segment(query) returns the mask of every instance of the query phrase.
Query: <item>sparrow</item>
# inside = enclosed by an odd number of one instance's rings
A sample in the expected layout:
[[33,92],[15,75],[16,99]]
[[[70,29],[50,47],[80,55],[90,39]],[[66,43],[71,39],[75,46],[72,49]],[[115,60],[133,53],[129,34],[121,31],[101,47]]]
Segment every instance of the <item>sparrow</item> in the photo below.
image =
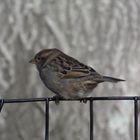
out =
[[121,81],[125,81],[125,80],[107,76],[104,76],[95,71],[93,68],[82,63],[72,57],[67,55],[61,51],[55,48],[51,49],[46,49],[42,50],[36,54],[34,58],[29,61],[30,63],[35,64],[39,73],[41,79],[47,88],[54,92],[57,96],[62,97],[66,99],[74,99],[87,97],[97,86],[100,83],[107,82],[111,82],[116,83]]

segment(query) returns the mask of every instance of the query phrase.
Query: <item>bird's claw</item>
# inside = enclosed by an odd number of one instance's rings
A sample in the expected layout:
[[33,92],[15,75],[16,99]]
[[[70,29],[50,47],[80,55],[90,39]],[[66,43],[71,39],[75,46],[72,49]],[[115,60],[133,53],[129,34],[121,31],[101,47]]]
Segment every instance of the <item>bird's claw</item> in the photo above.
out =
[[53,96],[53,100],[54,100],[56,105],[59,105],[60,101],[61,98],[62,100],[62,97],[57,95],[55,96]]
[[87,103],[87,99],[83,98],[82,99],[81,97],[80,102],[82,102],[86,104]]

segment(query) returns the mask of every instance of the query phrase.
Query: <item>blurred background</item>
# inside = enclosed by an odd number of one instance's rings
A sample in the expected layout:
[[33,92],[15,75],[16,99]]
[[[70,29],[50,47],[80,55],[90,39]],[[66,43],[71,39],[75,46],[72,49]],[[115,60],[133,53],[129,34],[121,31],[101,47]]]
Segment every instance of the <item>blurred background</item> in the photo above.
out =
[[[126,82],[116,84],[108,83],[100,84],[93,92],[91,96],[97,96],[140,95],[140,80],[139,76],[140,72],[140,16],[140,1],[124,0],[0,0],[0,98],[19,98],[42,97],[53,96],[52,92],[47,89],[40,80],[38,73],[35,67],[27,62],[34,56],[34,54],[42,49],[51,48],[56,48],[61,50],[67,54],[92,67],[100,73],[107,75],[126,79]],[[6,104],[3,109],[0,115],[0,140],[31,140],[43,140],[44,136],[44,103],[27,103],[25,104]],[[99,101],[94,103],[95,119],[95,136],[96,140],[127,140],[132,140],[134,135],[133,130],[133,101]],[[52,102],[50,105],[50,140],[89,140],[89,103],[85,104],[77,102],[64,102],[57,106]]]

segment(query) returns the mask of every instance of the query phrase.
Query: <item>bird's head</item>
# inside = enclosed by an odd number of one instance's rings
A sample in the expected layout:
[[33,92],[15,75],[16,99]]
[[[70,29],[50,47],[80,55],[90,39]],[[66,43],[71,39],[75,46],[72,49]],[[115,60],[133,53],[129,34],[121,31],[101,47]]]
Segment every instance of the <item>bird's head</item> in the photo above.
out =
[[48,62],[56,55],[60,52],[60,51],[54,48],[55,49],[46,49],[42,50],[36,54],[34,58],[29,61],[29,63],[31,63],[36,65],[39,70],[41,68],[45,65],[43,64],[47,64],[47,62]]

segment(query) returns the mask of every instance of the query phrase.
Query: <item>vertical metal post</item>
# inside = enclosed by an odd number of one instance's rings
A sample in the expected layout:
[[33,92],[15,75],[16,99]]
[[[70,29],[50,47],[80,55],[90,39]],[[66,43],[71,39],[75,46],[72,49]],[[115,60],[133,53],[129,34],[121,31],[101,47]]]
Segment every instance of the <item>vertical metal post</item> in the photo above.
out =
[[90,140],[93,140],[93,100],[90,100]]
[[49,100],[47,99],[45,103],[45,140],[49,140]]
[[138,99],[136,97],[134,100],[134,140],[138,140]]
[[4,104],[4,100],[2,100],[4,99],[0,100],[0,112],[1,112]]

